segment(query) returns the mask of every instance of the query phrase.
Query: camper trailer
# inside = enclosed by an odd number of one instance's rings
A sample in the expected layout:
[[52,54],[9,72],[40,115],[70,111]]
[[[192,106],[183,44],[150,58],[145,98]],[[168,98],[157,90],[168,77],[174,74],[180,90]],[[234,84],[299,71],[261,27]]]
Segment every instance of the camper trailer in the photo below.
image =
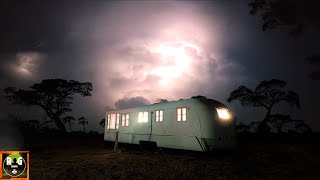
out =
[[104,138],[105,141],[118,141],[119,143],[140,144],[143,142],[150,142],[155,143],[158,147],[189,150],[200,151],[208,151],[233,148],[235,145],[235,125],[232,114],[225,105],[217,101],[209,99],[202,97],[194,97],[190,99],[158,103],[135,108],[121,109],[110,111],[106,113],[105,131]]

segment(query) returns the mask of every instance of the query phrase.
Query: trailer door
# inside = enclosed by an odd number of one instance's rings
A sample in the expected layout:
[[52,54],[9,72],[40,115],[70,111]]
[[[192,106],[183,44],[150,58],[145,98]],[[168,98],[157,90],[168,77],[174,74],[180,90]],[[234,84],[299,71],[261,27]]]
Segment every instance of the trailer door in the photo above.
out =
[[152,121],[151,116],[152,118],[151,111],[139,111],[138,116],[138,122],[136,126],[135,127],[135,134],[137,134],[141,135],[142,140],[149,140],[149,139],[151,136],[151,131],[152,127],[151,125]]

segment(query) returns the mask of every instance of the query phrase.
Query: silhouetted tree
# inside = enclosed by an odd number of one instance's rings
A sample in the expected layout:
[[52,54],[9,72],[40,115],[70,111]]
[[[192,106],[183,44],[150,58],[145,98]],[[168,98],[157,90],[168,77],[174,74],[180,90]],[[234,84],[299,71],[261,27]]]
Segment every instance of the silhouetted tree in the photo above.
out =
[[72,116],[67,116],[63,118],[63,122],[64,124],[68,123],[70,131],[71,133],[72,129],[71,127],[73,123],[72,121],[75,121],[75,118]]
[[263,30],[272,29],[279,27],[284,27],[289,28],[292,35],[299,35],[303,32],[305,28],[310,27],[320,29],[319,19],[320,15],[319,9],[320,3],[318,0],[309,0],[305,1],[299,0],[250,0],[252,1],[248,4],[251,9],[249,14],[256,15],[260,15],[262,19],[263,23],[262,28]]
[[[284,27],[289,29],[291,35],[296,37],[301,35],[307,28],[315,30],[316,33],[320,31],[320,13],[319,9],[320,7],[320,0],[305,0],[307,1],[299,0],[252,0],[249,4],[250,9],[250,14],[255,15],[260,15],[262,19],[263,23],[262,27],[263,31],[270,29],[274,29],[280,27]],[[309,77],[314,80],[320,80],[320,70],[318,69],[311,73]],[[320,51],[314,53],[314,55],[308,56],[306,59],[312,58],[320,64]],[[313,34],[313,38],[320,40],[320,35],[318,33],[314,35]]]
[[312,132],[312,128],[311,130],[310,126],[303,122],[299,122],[301,123],[297,123],[295,126],[296,131],[299,133],[306,134],[311,134]]
[[282,130],[285,124],[297,122],[302,122],[298,120],[293,120],[290,115],[277,114],[273,114],[269,116],[268,122],[274,126],[279,134],[282,133]]
[[260,132],[268,131],[267,122],[268,119],[273,107],[281,102],[285,102],[292,106],[300,107],[299,97],[298,94],[292,91],[283,90],[287,83],[285,81],[274,79],[268,81],[264,80],[259,83],[254,90],[250,89],[245,86],[240,86],[235,90],[232,91],[227,101],[230,102],[237,100],[240,101],[241,105],[246,106],[262,107],[266,109],[266,114],[264,118],[259,125],[258,130]]
[[237,125],[236,126],[236,131],[239,133],[249,133],[250,129],[250,126],[245,124],[241,122]]
[[254,132],[258,132],[258,128],[260,125],[261,121],[252,121],[254,122],[250,122],[249,125],[251,131]]
[[83,125],[84,131],[85,134],[85,125],[89,123],[88,122],[84,117],[81,117],[78,119],[79,123],[79,124]]
[[101,127],[105,127],[105,118],[104,118],[100,120],[99,124]]
[[92,91],[92,83],[88,82],[82,83],[72,80],[69,81],[61,79],[45,79],[41,83],[37,83],[31,86],[30,90],[26,90],[18,89],[11,87],[6,88],[5,91],[7,99],[14,104],[17,104],[29,106],[39,106],[45,111],[48,116],[56,125],[61,131],[66,131],[65,125],[60,118],[67,112],[72,111],[71,106],[73,98],[73,95],[78,94],[85,96],[91,96],[90,91]]

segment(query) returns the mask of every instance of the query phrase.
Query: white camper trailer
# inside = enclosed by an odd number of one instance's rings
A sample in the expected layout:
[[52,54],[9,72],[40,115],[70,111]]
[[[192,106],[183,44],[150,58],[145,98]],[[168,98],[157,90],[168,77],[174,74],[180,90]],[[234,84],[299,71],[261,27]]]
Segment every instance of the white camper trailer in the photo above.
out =
[[235,145],[235,124],[231,113],[225,105],[217,101],[203,97],[198,97],[189,99],[169,102],[158,103],[135,108],[121,109],[107,112],[106,115],[104,141],[115,141],[117,133],[118,135],[118,142],[123,143],[138,144],[142,141],[147,141],[154,142],[159,147],[200,151],[210,151],[216,149],[220,149],[233,148]]

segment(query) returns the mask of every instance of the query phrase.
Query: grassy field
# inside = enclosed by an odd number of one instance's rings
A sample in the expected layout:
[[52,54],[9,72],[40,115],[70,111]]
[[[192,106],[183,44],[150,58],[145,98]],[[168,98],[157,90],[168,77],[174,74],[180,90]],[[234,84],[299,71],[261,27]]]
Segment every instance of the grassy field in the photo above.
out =
[[30,151],[31,179],[73,179],[77,180],[86,179],[217,179],[219,180],[226,179],[315,179],[318,175],[318,171],[320,159],[320,142],[313,140],[271,140],[265,140],[263,141],[240,139],[238,147],[234,152],[210,154],[186,151],[179,151],[166,149],[162,152],[156,152],[144,151],[136,147],[120,146],[119,152],[114,152],[112,146],[104,147],[103,136],[59,136],[51,136],[38,138],[34,138],[26,144]]

